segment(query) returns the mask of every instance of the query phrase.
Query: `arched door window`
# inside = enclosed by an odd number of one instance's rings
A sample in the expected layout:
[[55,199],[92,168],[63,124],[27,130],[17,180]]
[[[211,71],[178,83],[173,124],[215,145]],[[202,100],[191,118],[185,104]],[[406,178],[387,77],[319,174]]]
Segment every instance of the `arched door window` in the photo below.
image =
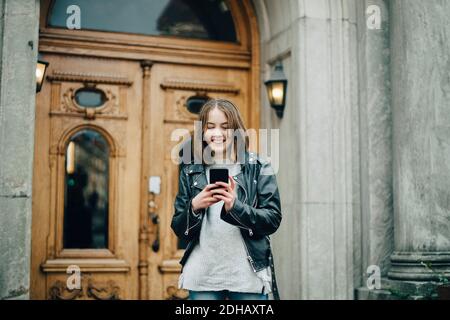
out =
[[54,27],[67,28],[67,21],[71,15],[71,11],[67,12],[70,5],[77,5],[80,9],[80,24],[81,30],[89,30],[130,33],[135,34],[171,36],[187,38],[205,39],[232,42],[237,42],[236,32],[230,10],[225,0],[133,0],[129,1],[117,0],[55,0],[49,14],[48,25]]
[[108,223],[109,171],[109,146],[106,140],[99,132],[89,129],[84,129],[74,134],[70,139],[66,149],[65,166],[64,218],[63,246],[65,249],[108,248]]

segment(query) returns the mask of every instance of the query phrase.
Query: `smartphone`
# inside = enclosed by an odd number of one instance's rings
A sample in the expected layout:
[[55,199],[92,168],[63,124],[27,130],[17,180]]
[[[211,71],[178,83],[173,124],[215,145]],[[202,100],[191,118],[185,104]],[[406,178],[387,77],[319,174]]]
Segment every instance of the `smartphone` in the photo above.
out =
[[[210,184],[212,184],[216,182],[221,181],[227,184],[228,184],[229,179],[228,175],[229,177],[228,169],[226,168],[211,168],[209,172]],[[221,187],[216,187],[219,188],[223,188]],[[212,188],[215,189],[217,188]]]

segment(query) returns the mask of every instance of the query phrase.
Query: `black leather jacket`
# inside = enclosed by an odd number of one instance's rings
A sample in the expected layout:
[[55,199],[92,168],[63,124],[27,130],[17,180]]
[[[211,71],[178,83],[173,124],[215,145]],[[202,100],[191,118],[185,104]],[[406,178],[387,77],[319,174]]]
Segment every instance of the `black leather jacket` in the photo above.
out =
[[[250,264],[255,272],[260,271],[269,265],[272,270],[272,288],[275,299],[279,299],[278,289],[276,283],[273,259],[270,243],[270,237],[278,228],[282,219],[280,197],[276,177],[270,163],[259,158],[255,153],[245,152],[245,163],[241,165],[241,171],[235,178],[237,185],[237,197],[232,208],[228,213],[222,207],[221,219],[240,228],[244,241]],[[180,263],[183,266],[198,241],[205,210],[199,215],[194,215],[191,208],[191,201],[208,184],[204,165],[192,163],[186,164],[180,164],[179,185],[179,190],[174,203],[174,214],[172,220],[171,227],[178,237],[189,242]]]

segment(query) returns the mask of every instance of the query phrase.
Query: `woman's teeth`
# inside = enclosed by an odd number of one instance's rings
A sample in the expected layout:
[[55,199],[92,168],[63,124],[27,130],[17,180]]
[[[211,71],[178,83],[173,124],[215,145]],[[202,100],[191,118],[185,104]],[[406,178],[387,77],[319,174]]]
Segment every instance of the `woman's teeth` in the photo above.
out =
[[212,139],[212,142],[217,144],[221,144],[225,142],[224,141],[223,139]]

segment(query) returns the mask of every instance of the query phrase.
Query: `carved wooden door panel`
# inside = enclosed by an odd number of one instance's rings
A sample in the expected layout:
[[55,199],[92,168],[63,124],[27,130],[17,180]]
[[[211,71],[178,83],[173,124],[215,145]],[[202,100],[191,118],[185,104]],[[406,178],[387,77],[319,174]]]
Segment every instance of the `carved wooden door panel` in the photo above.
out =
[[[42,57],[50,62],[47,79],[42,92],[37,96],[33,190],[32,258],[31,271],[31,299],[130,299],[139,298],[138,258],[141,166],[142,86],[143,70],[139,62],[48,54]],[[77,282],[78,270],[81,276]]]
[[[216,97],[228,98],[240,107],[246,124],[249,118],[248,70],[181,65],[143,61],[139,62],[47,54],[44,58],[50,62],[48,80],[37,98],[33,200],[31,297],[35,299],[174,299],[187,298],[187,293],[176,288],[181,267],[178,262],[187,243],[179,242],[170,227],[173,210],[173,203],[178,187],[178,166],[170,158],[179,141],[172,141],[172,131],[179,129],[193,130],[193,121],[197,119],[196,108],[201,100]],[[158,177],[161,183],[159,193],[150,193],[150,177]],[[80,289],[76,288],[77,269],[80,273]]]
[[179,167],[171,158],[172,153],[180,143],[180,140],[172,141],[172,134],[176,129],[194,130],[194,120],[198,119],[197,111],[202,99],[215,98],[226,98],[234,102],[241,110],[244,120],[248,125],[250,106],[248,90],[250,73],[246,70],[169,64],[154,64],[151,68],[151,76],[148,82],[150,86],[148,101],[148,112],[143,115],[150,125],[143,130],[143,171],[146,178],[156,176],[161,178],[161,194],[153,194],[148,192],[148,183],[144,183],[142,194],[146,195],[143,199],[145,214],[158,217],[158,225],[153,224],[150,220],[149,227],[150,232],[149,241],[150,247],[158,238],[160,245],[159,250],[150,250],[148,257],[148,280],[149,296],[153,299],[179,299],[187,297],[187,292],[178,289],[178,279],[181,269],[179,261],[187,244],[179,241],[170,227],[173,210],[174,200],[178,190]]

